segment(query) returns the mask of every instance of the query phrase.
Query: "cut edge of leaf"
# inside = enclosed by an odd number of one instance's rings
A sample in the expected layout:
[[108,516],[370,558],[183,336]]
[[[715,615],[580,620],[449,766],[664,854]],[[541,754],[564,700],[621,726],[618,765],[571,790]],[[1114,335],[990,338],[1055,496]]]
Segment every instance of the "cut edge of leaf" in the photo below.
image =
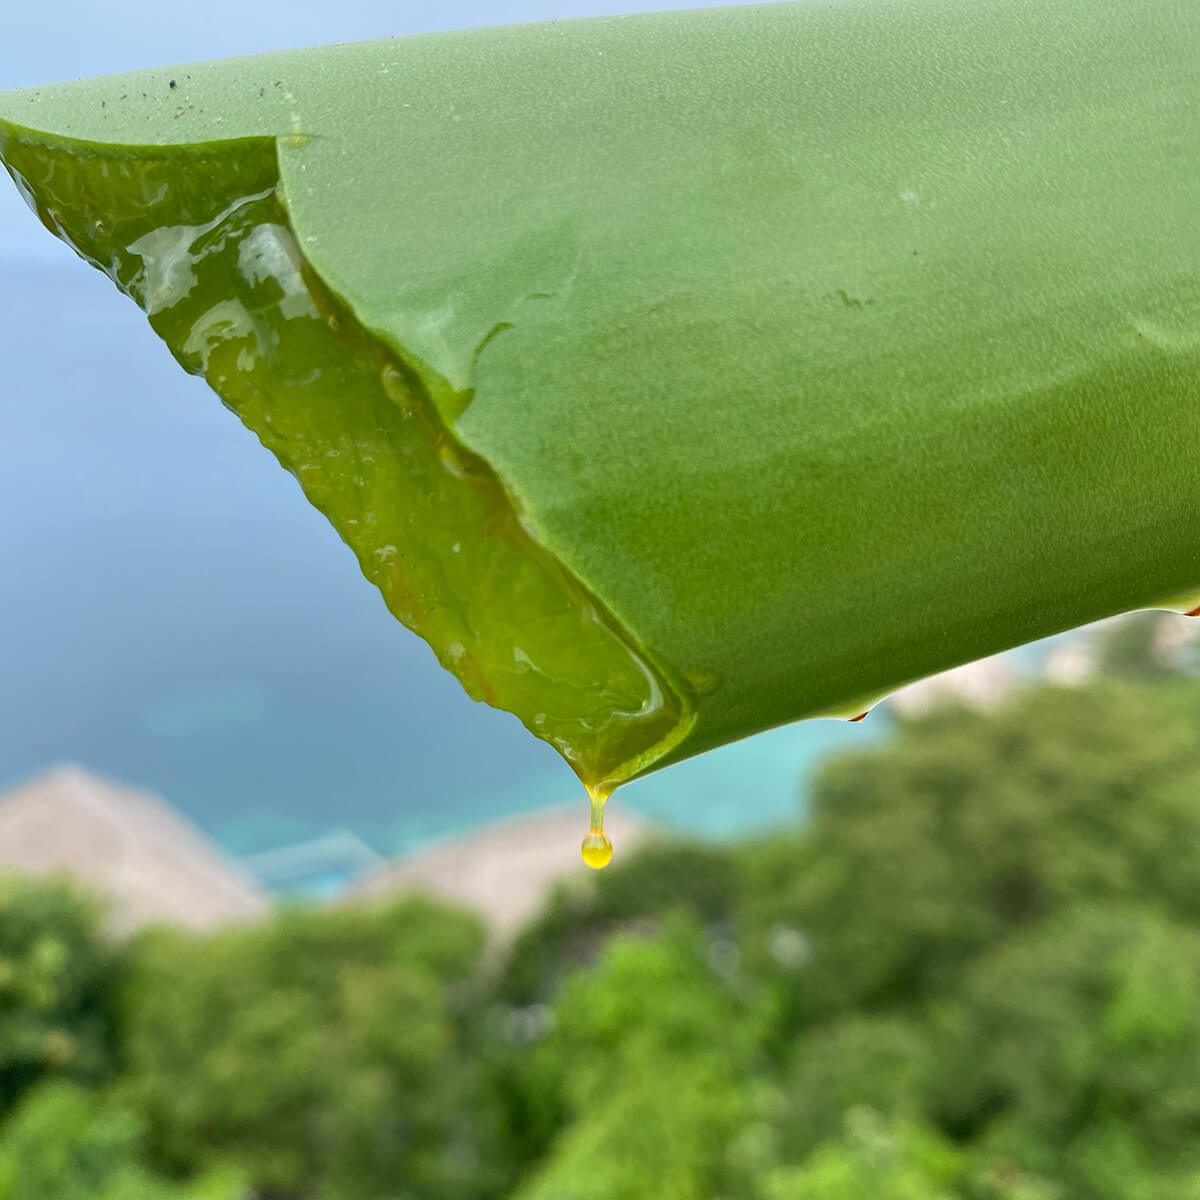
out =
[[0,120],[0,159],[43,224],[137,303],[185,370],[202,376],[300,484],[310,502],[329,519],[396,617],[425,640],[473,698],[515,714],[532,733],[555,747],[589,789],[600,796],[658,763],[685,739],[695,719],[688,686],[651,660],[601,602],[541,541],[492,466],[462,445],[443,420],[422,372],[361,325],[300,249],[279,183],[278,137],[253,137],[201,145],[137,147],[78,141]]

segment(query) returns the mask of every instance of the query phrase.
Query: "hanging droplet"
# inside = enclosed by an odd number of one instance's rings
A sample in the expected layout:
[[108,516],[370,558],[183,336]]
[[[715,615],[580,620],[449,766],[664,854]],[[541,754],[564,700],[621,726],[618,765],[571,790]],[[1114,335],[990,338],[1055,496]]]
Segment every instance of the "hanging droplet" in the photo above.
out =
[[590,868],[599,870],[605,867],[611,860],[613,851],[611,841],[602,829],[593,829],[589,830],[581,845],[581,853],[583,860]]
[[612,843],[603,830],[605,804],[608,792],[598,787],[589,787],[590,809],[590,823],[588,832],[581,845],[581,855],[586,865],[597,870],[604,868],[611,860],[613,852]]

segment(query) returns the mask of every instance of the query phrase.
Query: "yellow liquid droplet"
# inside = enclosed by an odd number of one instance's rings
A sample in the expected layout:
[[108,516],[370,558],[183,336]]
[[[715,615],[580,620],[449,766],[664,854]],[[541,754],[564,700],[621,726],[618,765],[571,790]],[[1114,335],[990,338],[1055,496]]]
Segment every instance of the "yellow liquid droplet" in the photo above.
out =
[[592,869],[603,869],[611,860],[613,851],[611,841],[603,830],[591,829],[582,842],[581,853],[584,862]]
[[604,809],[608,791],[599,787],[589,788],[590,810],[591,817],[589,830],[581,845],[581,855],[586,865],[597,870],[604,868],[611,860],[613,852],[612,843],[603,830]]

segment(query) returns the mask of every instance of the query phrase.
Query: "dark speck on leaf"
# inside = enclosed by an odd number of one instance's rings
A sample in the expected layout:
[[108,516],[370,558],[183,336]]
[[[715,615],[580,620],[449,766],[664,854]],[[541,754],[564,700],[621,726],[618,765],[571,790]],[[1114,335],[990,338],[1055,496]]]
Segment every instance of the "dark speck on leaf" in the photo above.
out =
[[836,294],[841,300],[844,306],[852,308],[862,309],[867,305],[871,305],[875,302],[869,299],[865,301],[856,297],[852,296],[843,289],[838,289]]
[[174,90],[177,86],[177,81],[173,79],[169,81],[169,87]]

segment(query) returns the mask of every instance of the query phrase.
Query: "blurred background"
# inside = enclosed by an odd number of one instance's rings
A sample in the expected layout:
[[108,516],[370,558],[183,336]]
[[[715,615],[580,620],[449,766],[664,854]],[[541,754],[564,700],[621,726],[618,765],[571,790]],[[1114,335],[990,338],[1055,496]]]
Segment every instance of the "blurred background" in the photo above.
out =
[[[47,235],[0,179],[0,1008],[0,1200],[455,1198],[760,1197],[764,1200],[1168,1200],[1200,1195],[1199,876],[1200,620],[1143,613],[1036,644],[903,690],[859,724],[817,720],[766,733],[631,784],[613,803],[614,866],[593,876],[577,860],[587,809],[572,774],[511,717],[470,702],[423,644],[396,624],[323,518],[201,382],[184,376],[129,302]],[[441,28],[672,7],[661,0],[443,4],[207,2],[200,10],[67,0],[5,14],[0,89],[150,65]]]

